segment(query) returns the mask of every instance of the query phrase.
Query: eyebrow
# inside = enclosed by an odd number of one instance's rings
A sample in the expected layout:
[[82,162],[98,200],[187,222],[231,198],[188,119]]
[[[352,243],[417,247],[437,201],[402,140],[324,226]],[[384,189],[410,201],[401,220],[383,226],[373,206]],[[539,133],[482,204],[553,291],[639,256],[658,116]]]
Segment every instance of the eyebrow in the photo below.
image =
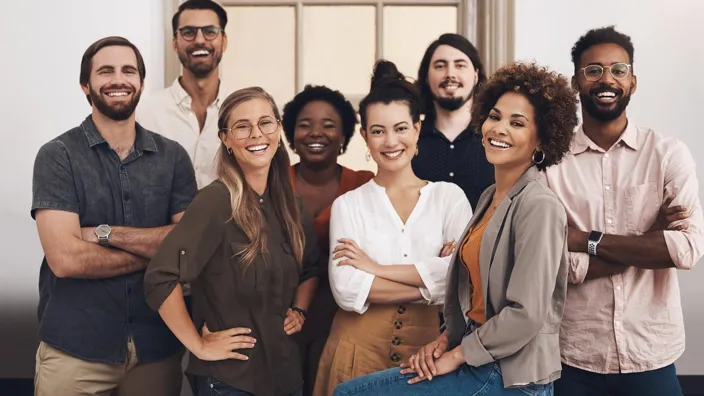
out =
[[[250,120],[246,118],[242,118],[234,121],[232,124],[235,124],[241,122],[250,122]],[[264,115],[266,116],[262,116],[257,120],[260,121],[265,118],[268,118],[275,119],[275,117],[270,115]]]
[[[311,117],[303,117],[298,120],[298,122],[307,121],[309,121],[313,118]],[[336,122],[334,119],[327,117],[323,117],[322,119],[323,121],[327,121],[335,123]]]
[[[468,63],[470,62],[466,59],[462,58],[459,58],[455,59],[451,62],[460,63]],[[439,59],[435,61],[434,60],[433,64],[443,63],[444,64],[448,63],[448,60],[444,59]]]
[[[527,121],[529,121],[529,119],[525,116],[521,114],[517,113],[515,113],[511,115],[511,117],[516,118],[523,118]],[[492,111],[494,111],[500,114],[502,114],[500,110],[499,109],[494,107],[493,109],[492,107]]]

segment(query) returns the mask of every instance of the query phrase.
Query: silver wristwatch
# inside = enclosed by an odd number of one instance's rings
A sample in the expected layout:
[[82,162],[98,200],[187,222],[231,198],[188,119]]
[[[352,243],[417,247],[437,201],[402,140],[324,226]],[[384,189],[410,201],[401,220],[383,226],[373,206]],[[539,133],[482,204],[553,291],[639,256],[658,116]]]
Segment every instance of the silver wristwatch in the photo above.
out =
[[98,239],[98,243],[102,246],[107,247],[109,246],[109,239],[111,232],[111,228],[108,224],[103,224],[96,227],[95,231],[95,235],[96,235]]

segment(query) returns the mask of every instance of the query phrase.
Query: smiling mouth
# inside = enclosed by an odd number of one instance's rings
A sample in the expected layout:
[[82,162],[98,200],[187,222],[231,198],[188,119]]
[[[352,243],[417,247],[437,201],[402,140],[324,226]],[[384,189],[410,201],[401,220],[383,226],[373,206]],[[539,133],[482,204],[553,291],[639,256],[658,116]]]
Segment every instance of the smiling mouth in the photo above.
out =
[[610,104],[615,103],[619,96],[619,94],[617,91],[609,90],[600,90],[593,93],[592,92],[592,96],[595,97],[597,102],[603,104]]
[[246,146],[246,150],[255,155],[261,155],[265,153],[269,146],[269,144],[260,144],[258,145]]
[[324,151],[327,147],[327,144],[319,143],[315,142],[317,143],[311,143],[306,145],[310,151],[316,153]]
[[499,140],[494,139],[492,138],[488,138],[488,141],[490,145],[491,146],[498,149],[508,149],[512,147],[512,145],[506,142]]
[[389,159],[396,159],[400,157],[401,155],[405,150],[404,149],[400,149],[400,150],[385,152],[380,153],[385,157]]
[[113,91],[111,92],[106,92],[105,95],[112,98],[121,97],[125,97],[129,95],[131,93],[128,91]]
[[191,56],[196,57],[204,57],[210,55],[210,52],[207,50],[203,49],[199,49],[191,52]]

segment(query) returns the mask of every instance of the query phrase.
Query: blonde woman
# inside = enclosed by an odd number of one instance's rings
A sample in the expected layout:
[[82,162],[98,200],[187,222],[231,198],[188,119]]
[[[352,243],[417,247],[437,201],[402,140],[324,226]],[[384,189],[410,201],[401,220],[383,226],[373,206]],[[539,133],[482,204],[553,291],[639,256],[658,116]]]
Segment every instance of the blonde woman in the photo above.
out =
[[[166,238],[151,262],[145,276],[145,291],[149,305],[158,311],[165,323],[192,354],[187,373],[195,375],[199,396],[215,392],[220,395],[299,395],[302,384],[298,347],[290,335],[299,331],[305,318],[303,314],[314,294],[317,280],[314,271],[317,261],[317,250],[310,220],[302,223],[301,207],[295,199],[289,172],[290,163],[286,150],[282,145],[280,115],[272,98],[260,88],[247,88],[232,93],[223,103],[218,124],[221,147],[217,160],[218,179],[201,190],[179,223]],[[188,317],[180,285],[184,282],[191,283],[193,304],[193,321]]]

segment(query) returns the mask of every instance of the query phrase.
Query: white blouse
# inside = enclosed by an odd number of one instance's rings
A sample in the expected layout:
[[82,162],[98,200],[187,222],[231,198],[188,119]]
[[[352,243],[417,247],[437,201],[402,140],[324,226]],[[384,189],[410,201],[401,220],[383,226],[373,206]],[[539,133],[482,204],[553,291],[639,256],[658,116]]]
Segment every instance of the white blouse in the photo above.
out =
[[332,292],[337,303],[342,309],[362,314],[369,308],[368,297],[375,276],[369,273],[347,265],[340,266],[336,264],[343,259],[332,260],[332,251],[339,243],[340,238],[353,239],[372,260],[380,265],[413,264],[426,287],[419,290],[428,304],[440,305],[444,303],[446,275],[452,256],[441,258],[439,254],[445,241],[453,240],[460,244],[459,240],[472,215],[472,208],[463,191],[456,184],[444,182],[430,182],[422,188],[419,199],[405,225],[397,214],[384,188],[375,183],[373,179],[367,183],[338,197],[332,205],[330,225],[330,244],[329,279]]

